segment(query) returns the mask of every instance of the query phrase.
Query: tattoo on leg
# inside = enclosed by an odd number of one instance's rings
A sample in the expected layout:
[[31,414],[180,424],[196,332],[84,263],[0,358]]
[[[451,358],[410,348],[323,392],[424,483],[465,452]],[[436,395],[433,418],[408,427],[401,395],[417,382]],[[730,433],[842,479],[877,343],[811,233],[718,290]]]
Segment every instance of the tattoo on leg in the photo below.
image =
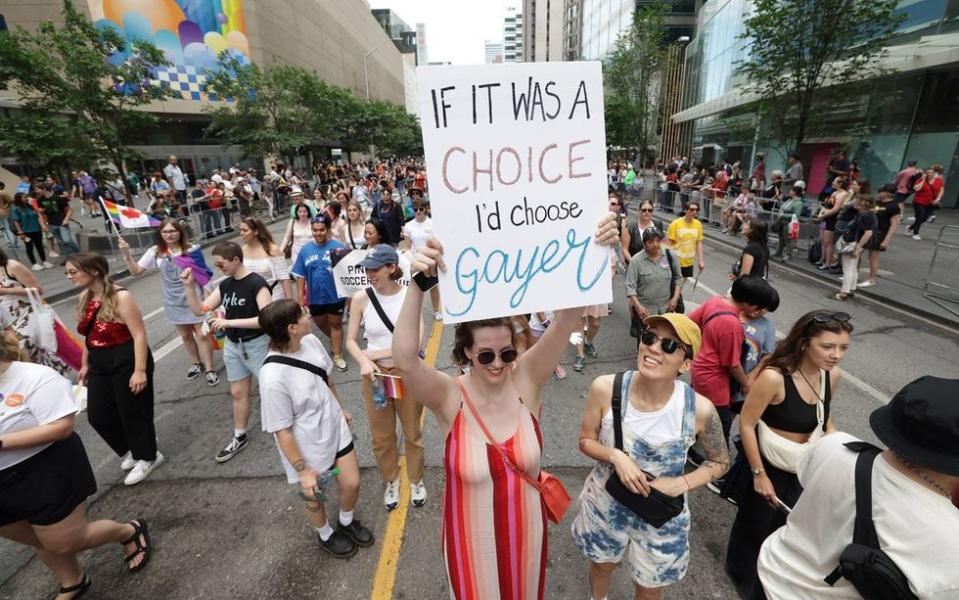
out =
[[307,511],[317,513],[321,511],[323,507],[320,503],[311,501],[306,501],[305,506]]
[[701,445],[706,454],[706,459],[702,466],[717,470],[721,473],[725,472],[729,465],[729,455],[721,420],[715,409],[713,409],[705,426],[703,433],[699,439]]

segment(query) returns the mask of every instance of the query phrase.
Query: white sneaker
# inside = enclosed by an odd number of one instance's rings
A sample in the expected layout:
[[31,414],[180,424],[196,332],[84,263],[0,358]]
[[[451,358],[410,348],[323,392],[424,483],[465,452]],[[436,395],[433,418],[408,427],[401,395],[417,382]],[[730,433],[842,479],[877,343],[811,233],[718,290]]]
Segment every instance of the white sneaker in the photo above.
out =
[[50,257],[60,257],[60,254],[54,251],[48,251],[47,254]]
[[44,270],[44,266],[40,264],[33,264],[31,268],[35,271],[39,271]]
[[399,479],[391,482],[387,482],[384,497],[384,503],[387,511],[391,511],[397,508],[400,500]]
[[137,461],[133,458],[131,452],[127,452],[122,458],[121,464],[120,466],[123,471],[127,471],[131,470],[135,466]]
[[131,486],[137,484],[147,478],[154,469],[164,462],[164,456],[157,450],[155,461],[147,461],[139,460],[124,480],[124,485]]
[[44,268],[50,269],[56,267],[53,264],[48,262],[49,261],[44,261],[42,264]]
[[922,240],[921,236],[917,234],[916,234],[912,236],[913,241],[914,240],[918,240],[916,241]]
[[427,491],[422,480],[417,483],[410,483],[412,504],[416,507],[421,507],[425,505],[427,498]]

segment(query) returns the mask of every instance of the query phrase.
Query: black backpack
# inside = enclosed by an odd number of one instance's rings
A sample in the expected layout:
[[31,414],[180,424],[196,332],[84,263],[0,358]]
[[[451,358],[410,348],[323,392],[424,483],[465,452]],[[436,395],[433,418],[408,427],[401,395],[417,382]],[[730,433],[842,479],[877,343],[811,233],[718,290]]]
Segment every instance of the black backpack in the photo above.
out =
[[855,487],[856,513],[853,542],[844,548],[839,558],[839,566],[824,580],[832,587],[840,577],[847,579],[865,600],[917,600],[917,596],[910,590],[908,579],[886,553],[881,549],[872,517],[872,468],[880,449],[866,442],[849,442],[844,445],[852,451],[858,453],[855,470]]

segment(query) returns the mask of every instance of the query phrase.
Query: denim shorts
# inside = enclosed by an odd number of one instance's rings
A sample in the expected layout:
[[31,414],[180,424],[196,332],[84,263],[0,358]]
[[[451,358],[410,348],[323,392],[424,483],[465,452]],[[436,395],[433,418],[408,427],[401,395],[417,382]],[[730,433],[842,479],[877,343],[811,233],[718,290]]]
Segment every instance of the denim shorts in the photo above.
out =
[[269,350],[270,337],[265,334],[253,339],[244,341],[235,341],[227,339],[224,346],[224,361],[228,381],[232,382],[241,380],[251,375],[257,376]]

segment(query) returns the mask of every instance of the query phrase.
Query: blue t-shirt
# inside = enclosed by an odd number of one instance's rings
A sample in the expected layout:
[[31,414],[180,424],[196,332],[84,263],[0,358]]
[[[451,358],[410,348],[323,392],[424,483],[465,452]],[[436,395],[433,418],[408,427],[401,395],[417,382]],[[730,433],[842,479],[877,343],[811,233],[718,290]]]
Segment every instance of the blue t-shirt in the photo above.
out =
[[323,246],[319,245],[314,241],[309,242],[300,251],[297,259],[291,271],[294,277],[306,279],[310,305],[334,304],[340,300],[336,290],[331,259],[331,251],[347,248],[344,244],[337,240],[328,240]]
[[[757,319],[743,323],[743,327],[745,335],[745,344],[748,349],[744,356],[743,363],[744,371],[748,374],[757,367],[762,357],[773,352],[776,344],[775,327],[767,317],[763,316]],[[743,394],[739,392],[733,402],[742,402],[746,399]]]

